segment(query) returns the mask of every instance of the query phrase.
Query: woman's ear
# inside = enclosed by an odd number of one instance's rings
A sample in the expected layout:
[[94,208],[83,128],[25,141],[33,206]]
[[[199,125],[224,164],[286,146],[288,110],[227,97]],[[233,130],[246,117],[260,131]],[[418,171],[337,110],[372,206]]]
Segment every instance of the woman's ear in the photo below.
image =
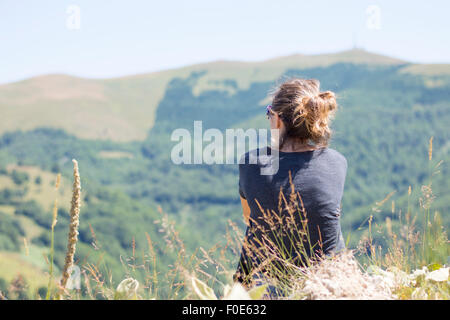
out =
[[282,121],[280,116],[277,114],[275,114],[276,120],[276,128],[281,130],[284,125],[283,121]]

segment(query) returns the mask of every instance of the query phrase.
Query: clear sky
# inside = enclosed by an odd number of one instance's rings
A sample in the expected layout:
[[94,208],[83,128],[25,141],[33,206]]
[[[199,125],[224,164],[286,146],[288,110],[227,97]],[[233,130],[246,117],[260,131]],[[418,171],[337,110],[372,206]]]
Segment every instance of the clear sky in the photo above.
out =
[[[145,0],[52,0],[27,1],[23,0],[0,0],[0,83],[15,81],[38,75],[52,73],[63,73],[85,77],[106,78],[162,70],[197,63],[224,59],[230,60],[256,61],[298,53],[307,54],[330,53],[350,49],[355,46],[374,52],[418,63],[450,63],[450,1],[351,0],[309,1],[293,0],[177,0]],[[76,5],[74,12],[69,5]]]

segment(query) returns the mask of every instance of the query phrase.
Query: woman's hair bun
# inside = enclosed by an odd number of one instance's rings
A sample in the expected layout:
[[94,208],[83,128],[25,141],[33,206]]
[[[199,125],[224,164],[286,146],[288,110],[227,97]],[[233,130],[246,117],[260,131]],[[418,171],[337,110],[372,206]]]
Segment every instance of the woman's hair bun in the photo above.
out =
[[337,109],[337,106],[336,97],[334,93],[335,92],[330,91],[320,92],[319,96],[323,101],[324,99],[324,107],[325,107],[330,111]]
[[327,144],[331,134],[331,130],[329,127],[329,120],[331,115],[337,108],[336,95],[331,91],[320,92],[320,81],[313,79],[293,79],[282,83],[276,92],[275,92],[272,105],[272,110],[278,113],[285,124],[287,136],[297,138],[304,140],[310,140],[317,144]]

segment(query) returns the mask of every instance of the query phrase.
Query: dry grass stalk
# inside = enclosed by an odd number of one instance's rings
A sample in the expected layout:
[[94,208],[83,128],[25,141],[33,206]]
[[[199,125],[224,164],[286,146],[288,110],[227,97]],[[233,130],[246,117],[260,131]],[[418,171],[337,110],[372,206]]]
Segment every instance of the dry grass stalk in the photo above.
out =
[[61,287],[65,288],[68,279],[70,275],[69,270],[73,264],[74,257],[78,235],[79,217],[81,198],[81,192],[80,177],[78,167],[78,163],[74,158],[72,161],[74,164],[74,179],[72,199],[71,203],[70,218],[69,232],[68,239],[68,243],[64,267],[61,282]]
[[[316,243],[312,243],[310,237],[307,212],[300,194],[296,192],[290,175],[291,192],[287,198],[280,189],[279,195],[278,212],[274,210],[264,210],[258,201],[256,202],[261,212],[262,217],[257,221],[250,217],[250,219],[253,223],[253,230],[254,236],[251,241],[244,241],[242,247],[249,261],[246,262],[250,268],[250,274],[244,275],[241,269],[235,276],[236,279],[242,278],[243,284],[247,287],[252,287],[253,282],[252,278],[254,275],[263,274],[267,281],[280,288],[287,289],[292,286],[291,279],[291,274],[301,266],[309,265],[315,258],[315,256],[321,254],[321,239]],[[253,264],[257,261],[257,267]]]
[[29,249],[27,241],[27,240],[25,237],[23,238],[25,251],[26,256],[29,256]]
[[431,137],[429,141],[429,149],[428,154],[429,152],[429,159],[431,162],[432,158],[432,154],[433,146],[432,148],[433,137]]
[[57,201],[55,198],[53,209],[53,215],[51,228],[54,229],[55,225],[56,227],[57,222],[57,218],[58,210],[57,205]]
[[61,180],[61,173],[58,173],[57,176],[55,183],[55,190],[57,190],[59,188]]

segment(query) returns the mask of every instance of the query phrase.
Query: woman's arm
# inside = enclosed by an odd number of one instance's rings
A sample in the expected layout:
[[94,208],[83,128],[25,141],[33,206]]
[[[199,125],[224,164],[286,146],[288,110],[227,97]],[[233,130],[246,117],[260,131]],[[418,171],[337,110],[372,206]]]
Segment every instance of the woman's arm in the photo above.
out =
[[243,210],[243,214],[244,220],[247,225],[249,225],[250,209],[250,208],[246,199],[244,199],[241,195],[240,200],[241,198],[241,203]]

